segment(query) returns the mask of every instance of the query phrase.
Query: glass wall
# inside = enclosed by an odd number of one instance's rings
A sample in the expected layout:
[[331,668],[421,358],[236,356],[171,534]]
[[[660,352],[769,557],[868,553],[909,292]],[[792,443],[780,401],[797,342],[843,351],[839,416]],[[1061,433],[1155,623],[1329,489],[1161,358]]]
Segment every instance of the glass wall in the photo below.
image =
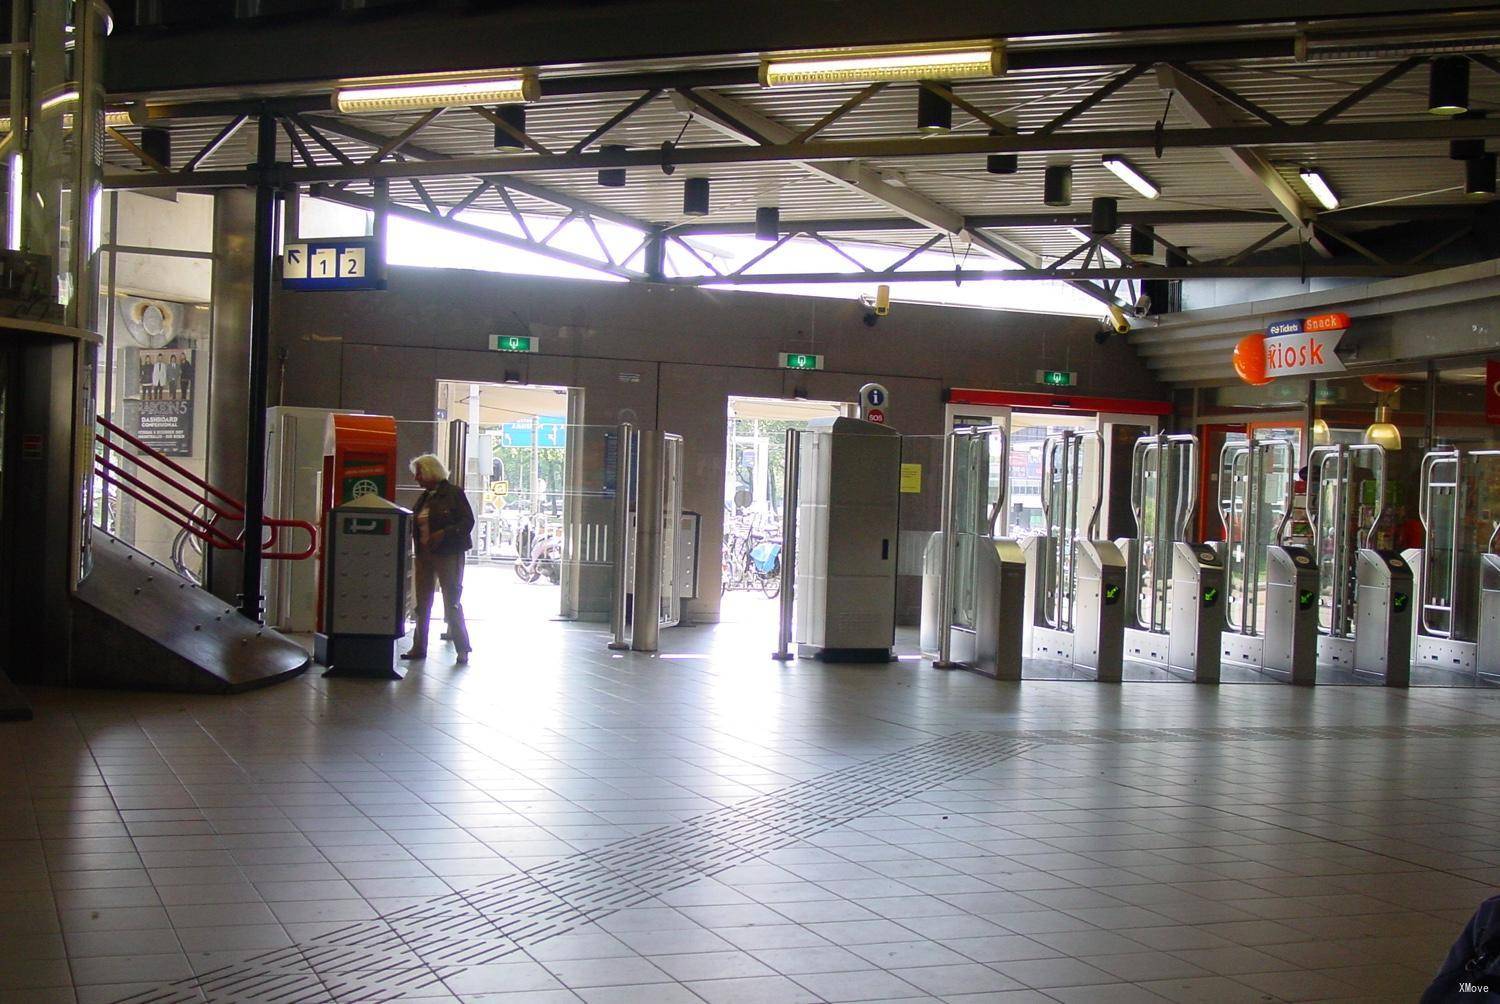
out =
[[[105,200],[100,277],[100,325],[104,338],[95,373],[100,413],[118,428],[198,477],[206,476],[212,350],[213,198],[183,193],[169,200],[133,193],[110,193]],[[94,503],[96,525],[197,582],[204,573],[204,545],[175,522],[113,486],[107,485]],[[202,502],[202,491],[171,494],[189,508]],[[141,475],[141,467],[126,457],[112,458],[129,472]],[[164,487],[159,479],[143,477],[151,486]],[[239,486],[222,486],[237,498]],[[240,532],[237,524],[224,528],[231,535]]]

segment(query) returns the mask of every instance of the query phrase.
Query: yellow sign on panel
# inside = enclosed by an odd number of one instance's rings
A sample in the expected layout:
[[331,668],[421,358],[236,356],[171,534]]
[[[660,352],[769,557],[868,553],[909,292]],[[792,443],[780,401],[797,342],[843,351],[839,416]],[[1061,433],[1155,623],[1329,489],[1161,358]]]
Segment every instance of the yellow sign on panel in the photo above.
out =
[[919,494],[922,489],[922,465],[918,463],[903,463],[901,467],[900,482],[900,492],[907,494]]

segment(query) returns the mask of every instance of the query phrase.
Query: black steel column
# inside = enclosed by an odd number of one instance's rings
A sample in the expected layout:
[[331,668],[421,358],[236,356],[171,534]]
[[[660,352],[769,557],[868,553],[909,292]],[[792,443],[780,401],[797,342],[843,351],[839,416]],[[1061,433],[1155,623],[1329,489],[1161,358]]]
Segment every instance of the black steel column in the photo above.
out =
[[663,281],[665,277],[665,245],[666,239],[661,227],[654,227],[646,238],[644,249],[644,265],[643,270],[648,281]]
[[266,459],[265,454],[270,335],[270,301],[277,242],[277,219],[276,162],[277,122],[273,115],[263,112],[258,117],[257,180],[254,222],[254,257],[252,279],[245,463],[243,571],[240,610],[247,617],[260,622],[262,610],[262,549]]

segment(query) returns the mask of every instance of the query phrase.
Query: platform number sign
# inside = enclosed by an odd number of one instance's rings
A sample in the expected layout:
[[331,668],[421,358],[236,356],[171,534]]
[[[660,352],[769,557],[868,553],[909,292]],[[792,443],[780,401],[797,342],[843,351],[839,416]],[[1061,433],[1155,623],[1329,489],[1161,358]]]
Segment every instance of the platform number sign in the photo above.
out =
[[382,259],[376,239],[369,237],[318,241],[290,242],[286,244],[282,261],[282,287],[291,290],[368,290],[385,288],[385,281],[380,264]]

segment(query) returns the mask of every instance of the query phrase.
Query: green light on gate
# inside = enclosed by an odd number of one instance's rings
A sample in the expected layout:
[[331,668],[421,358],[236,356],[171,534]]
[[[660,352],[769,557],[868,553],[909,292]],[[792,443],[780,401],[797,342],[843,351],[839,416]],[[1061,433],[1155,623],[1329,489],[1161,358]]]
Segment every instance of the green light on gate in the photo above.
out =
[[1071,387],[1076,385],[1076,371],[1036,370],[1036,383],[1051,387]]
[[532,336],[502,335],[492,335],[490,347],[493,351],[516,353],[534,353],[538,351],[538,340]]
[[779,359],[781,368],[792,370],[822,370],[824,366],[824,358],[821,354],[799,353],[779,353]]

